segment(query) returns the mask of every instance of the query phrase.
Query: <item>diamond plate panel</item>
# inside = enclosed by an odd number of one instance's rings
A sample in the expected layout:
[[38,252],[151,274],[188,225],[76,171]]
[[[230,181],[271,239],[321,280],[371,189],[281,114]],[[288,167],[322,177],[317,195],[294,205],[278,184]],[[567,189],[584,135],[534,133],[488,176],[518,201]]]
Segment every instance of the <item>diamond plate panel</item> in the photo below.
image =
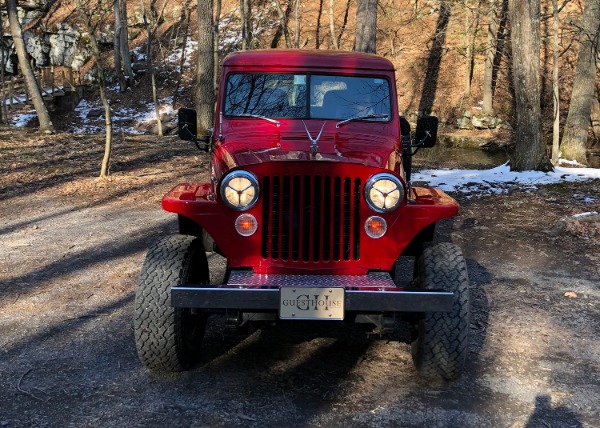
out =
[[364,276],[358,275],[295,275],[273,274],[256,274],[250,271],[232,271],[227,286],[236,286],[240,288],[251,288],[260,287],[279,288],[283,286],[290,287],[338,287],[351,288],[364,287],[382,288],[396,287],[389,274],[384,272],[371,273]]

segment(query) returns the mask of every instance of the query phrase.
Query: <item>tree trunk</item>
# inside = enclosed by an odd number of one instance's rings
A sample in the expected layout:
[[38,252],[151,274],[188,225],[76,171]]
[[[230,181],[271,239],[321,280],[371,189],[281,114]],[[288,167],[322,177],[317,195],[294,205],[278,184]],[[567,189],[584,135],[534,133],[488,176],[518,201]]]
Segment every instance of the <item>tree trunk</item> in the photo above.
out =
[[[251,49],[252,37],[252,20],[251,0],[240,0],[240,7],[242,22],[242,49],[244,50]],[[202,6],[199,1],[198,7],[204,7],[208,8],[208,4],[203,2]],[[212,0],[210,2],[212,6]]]
[[125,92],[127,88],[127,83],[123,71],[121,59],[121,42],[122,20],[122,15],[120,9],[120,0],[113,0],[114,18],[114,27],[113,50],[113,57],[115,73],[119,82],[120,92]]
[[515,137],[517,142],[511,160],[511,170],[517,171],[532,170],[550,171],[552,167],[549,161],[545,145],[541,137],[540,75],[540,5],[539,0],[531,0],[527,2],[520,0],[510,0],[509,9],[511,28],[511,38],[513,58],[513,80],[515,95],[517,122]]
[[[8,124],[8,113],[6,93],[6,81],[5,76],[6,58],[5,49],[0,49],[0,54],[1,58],[0,63],[1,68],[0,71],[0,83],[2,86],[1,97],[0,102],[2,103],[0,106],[0,123],[4,124]],[[5,46],[4,41],[4,23],[2,18],[2,14],[0,14],[0,46]]]
[[377,0],[357,0],[356,25],[356,31],[354,49],[355,51],[371,53],[376,53],[376,41],[377,19]]
[[[246,18],[247,16],[245,12],[245,0],[240,0],[240,7],[241,29],[241,40],[242,44],[241,46],[242,50],[246,50],[248,48],[247,45],[246,24]],[[198,7],[201,7],[200,3],[198,3]]]
[[39,131],[44,132],[52,132],[54,128],[47,109],[45,105],[36,79],[32,68],[29,62],[20,24],[18,18],[16,0],[6,0],[6,5],[12,37],[19,63],[20,68],[33,103],[39,122]]
[[104,71],[97,60],[96,65],[98,76],[101,100],[102,102],[105,114],[105,148],[101,165],[100,178],[106,178],[109,174],[110,161],[112,150],[112,121],[110,107],[105,90]]
[[320,47],[320,38],[321,18],[323,10],[323,0],[319,0],[319,6],[318,10],[316,26],[315,33],[315,49],[319,49]]
[[128,78],[128,84],[132,87],[134,84],[134,75],[131,63],[131,59],[129,50],[128,35],[128,25],[127,4],[127,0],[118,0],[120,3],[121,21],[120,42],[120,46],[123,69]]
[[594,141],[587,147],[591,148],[600,148],[600,103],[597,97],[595,97],[593,103],[592,111],[591,116],[591,124],[594,137]]
[[351,0],[348,0],[345,8],[343,22],[337,37],[337,42],[338,46],[341,46],[341,40],[347,25],[350,7]]
[[299,6],[299,0],[295,0],[295,29],[294,42],[294,46],[296,49],[300,48],[300,27]]
[[329,17],[330,31],[332,43],[335,50],[339,50],[338,41],[336,35],[334,21],[334,0],[330,0],[329,11]]
[[198,131],[206,133],[207,129],[213,126],[214,103],[215,99],[214,88],[214,80],[213,76],[214,70],[213,41],[213,0],[198,0],[198,61],[196,82],[197,86],[195,97],[195,102],[198,115]]
[[450,19],[452,12],[452,6],[453,2],[449,0],[440,1],[440,7],[434,34],[428,44],[430,46],[428,55],[423,87],[418,109],[419,114],[427,115],[431,114],[436,96],[439,78],[440,68],[444,52],[444,47]]
[[475,11],[469,0],[465,0],[466,17],[465,21],[466,49],[466,71],[464,92],[467,96],[471,94],[471,85],[473,73],[474,63],[475,38],[479,23],[479,5],[475,6]]
[[559,157],[560,129],[560,103],[559,80],[559,28],[558,5],[558,0],[553,0],[553,72],[552,76],[553,90],[553,133],[552,156],[552,161],[553,165],[558,165]]
[[582,164],[586,164],[586,145],[594,97],[596,97],[595,83],[596,69],[596,58],[598,54],[600,34],[600,0],[586,0],[583,15],[583,30],[580,36],[578,57],[569,110],[561,145],[562,156],[567,159],[575,160]]
[[144,0],[142,0],[142,7],[143,21],[147,34],[147,56],[146,63],[151,75],[152,94],[157,126],[157,135],[163,137],[163,131],[159,105],[157,97],[157,93],[155,71],[152,58],[152,50],[153,32],[148,21],[146,6]]
[[482,110],[483,114],[492,116],[494,115],[493,106],[493,74],[496,42],[497,20],[497,13],[496,0],[489,0],[488,22],[487,33],[487,42],[485,58],[483,88],[483,99]]
[[286,10],[284,11],[280,4],[279,0],[275,2],[280,22],[278,30],[275,36],[271,45],[272,48],[276,48],[278,44],[279,40],[282,34],[284,36],[285,42],[287,48],[292,48],[292,43],[288,27],[289,16],[291,12],[291,3],[289,0],[287,1]]
[[101,62],[100,52],[90,19],[82,0],[77,0],[77,8],[83,19],[85,28],[88,34],[89,40],[95,60],[95,65],[99,87],[101,100],[105,111],[105,128],[106,132],[105,139],[105,147],[104,154],[101,166],[100,178],[106,178],[109,173],[110,160],[112,149],[112,123],[110,107],[106,94],[106,86],[105,82],[104,69]]
[[222,0],[216,0],[216,8],[213,26],[213,87],[215,96],[218,90],[219,78],[219,29]]
[[[183,47],[187,46],[187,41],[189,36],[188,33],[190,25],[190,12],[189,8],[184,8],[182,22],[181,27],[183,35],[182,45]],[[179,69],[182,70],[184,69],[186,60],[186,49],[182,49],[179,61]],[[179,93],[179,89],[181,82],[181,74],[177,80],[173,93],[174,95],[174,100],[177,99]],[[177,37],[175,37],[174,41],[177,41]]]

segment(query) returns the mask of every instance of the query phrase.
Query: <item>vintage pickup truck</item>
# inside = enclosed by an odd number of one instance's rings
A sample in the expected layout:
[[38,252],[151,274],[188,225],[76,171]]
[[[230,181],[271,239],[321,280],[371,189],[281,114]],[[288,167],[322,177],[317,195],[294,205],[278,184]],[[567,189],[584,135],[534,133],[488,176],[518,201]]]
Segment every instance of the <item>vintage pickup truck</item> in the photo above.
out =
[[[398,110],[394,66],[387,59],[363,53],[299,50],[258,50],[233,53],[224,60],[212,134],[198,137],[195,110],[179,110],[179,135],[210,153],[210,182],[177,184],[162,200],[162,209],[177,214],[180,233],[163,238],[150,248],[142,268],[136,293],[134,321],[136,345],[141,362],[153,370],[180,371],[189,368],[200,355],[208,316],[224,313],[229,323],[239,326],[259,321],[304,320],[325,323],[363,323],[381,332],[390,332],[401,320],[412,327],[412,356],[419,373],[429,378],[454,379],[460,375],[468,352],[469,312],[469,289],[466,265],[460,249],[452,243],[434,243],[435,223],[458,214],[458,204],[441,190],[410,185],[411,156],[419,149],[434,146],[437,133],[437,118],[429,116],[418,120],[415,134]],[[223,284],[210,284],[206,252],[216,251],[227,259],[227,271]],[[396,263],[400,257],[414,257],[408,280],[403,280]]]

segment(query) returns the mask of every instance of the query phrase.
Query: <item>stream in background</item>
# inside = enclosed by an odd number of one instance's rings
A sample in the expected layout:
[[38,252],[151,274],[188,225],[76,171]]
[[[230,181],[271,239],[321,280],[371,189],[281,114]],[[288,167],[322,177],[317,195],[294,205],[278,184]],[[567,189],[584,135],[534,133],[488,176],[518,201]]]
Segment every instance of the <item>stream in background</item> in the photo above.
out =
[[[443,145],[437,145],[430,149],[422,149],[417,152],[413,159],[415,169],[434,168],[465,169],[489,169],[506,163],[509,159],[507,151],[503,150],[490,151],[476,148],[450,147]],[[588,154],[588,166],[592,168],[600,168],[600,152],[596,152]]]
[[429,168],[469,169],[489,169],[504,164],[508,159],[508,154],[503,151],[488,151],[476,148],[450,147],[443,145],[438,145],[429,149],[420,149],[413,158],[413,164],[416,169]]

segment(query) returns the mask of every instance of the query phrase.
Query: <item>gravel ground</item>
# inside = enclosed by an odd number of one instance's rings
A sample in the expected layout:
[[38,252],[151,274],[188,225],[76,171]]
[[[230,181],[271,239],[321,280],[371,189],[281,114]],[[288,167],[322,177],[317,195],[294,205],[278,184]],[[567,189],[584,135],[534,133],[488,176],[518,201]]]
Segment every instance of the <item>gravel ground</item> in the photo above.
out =
[[[236,335],[223,335],[219,319],[210,321],[203,360],[188,373],[154,374],[140,366],[133,341],[132,316],[135,283],[147,246],[160,235],[175,232],[174,217],[159,210],[160,195],[177,182],[205,177],[206,158],[183,143],[167,140],[160,147],[146,139],[122,140],[114,153],[112,182],[90,179],[102,148],[98,141],[64,135],[32,139],[12,134],[2,136],[0,147],[1,188],[0,221],[0,427],[228,426],[579,427],[598,427],[600,419],[599,223],[570,222],[557,233],[549,233],[561,219],[586,211],[600,211],[600,182],[547,186],[534,192],[512,191],[504,195],[471,199],[456,194],[463,206],[460,216],[441,225],[439,239],[454,241],[462,247],[469,267],[472,306],[471,343],[466,372],[457,382],[433,383],[419,378],[412,365],[409,344],[370,339],[357,330],[336,325],[315,329],[311,324],[288,325]],[[212,253],[209,257],[212,282],[220,282],[225,261]]]

